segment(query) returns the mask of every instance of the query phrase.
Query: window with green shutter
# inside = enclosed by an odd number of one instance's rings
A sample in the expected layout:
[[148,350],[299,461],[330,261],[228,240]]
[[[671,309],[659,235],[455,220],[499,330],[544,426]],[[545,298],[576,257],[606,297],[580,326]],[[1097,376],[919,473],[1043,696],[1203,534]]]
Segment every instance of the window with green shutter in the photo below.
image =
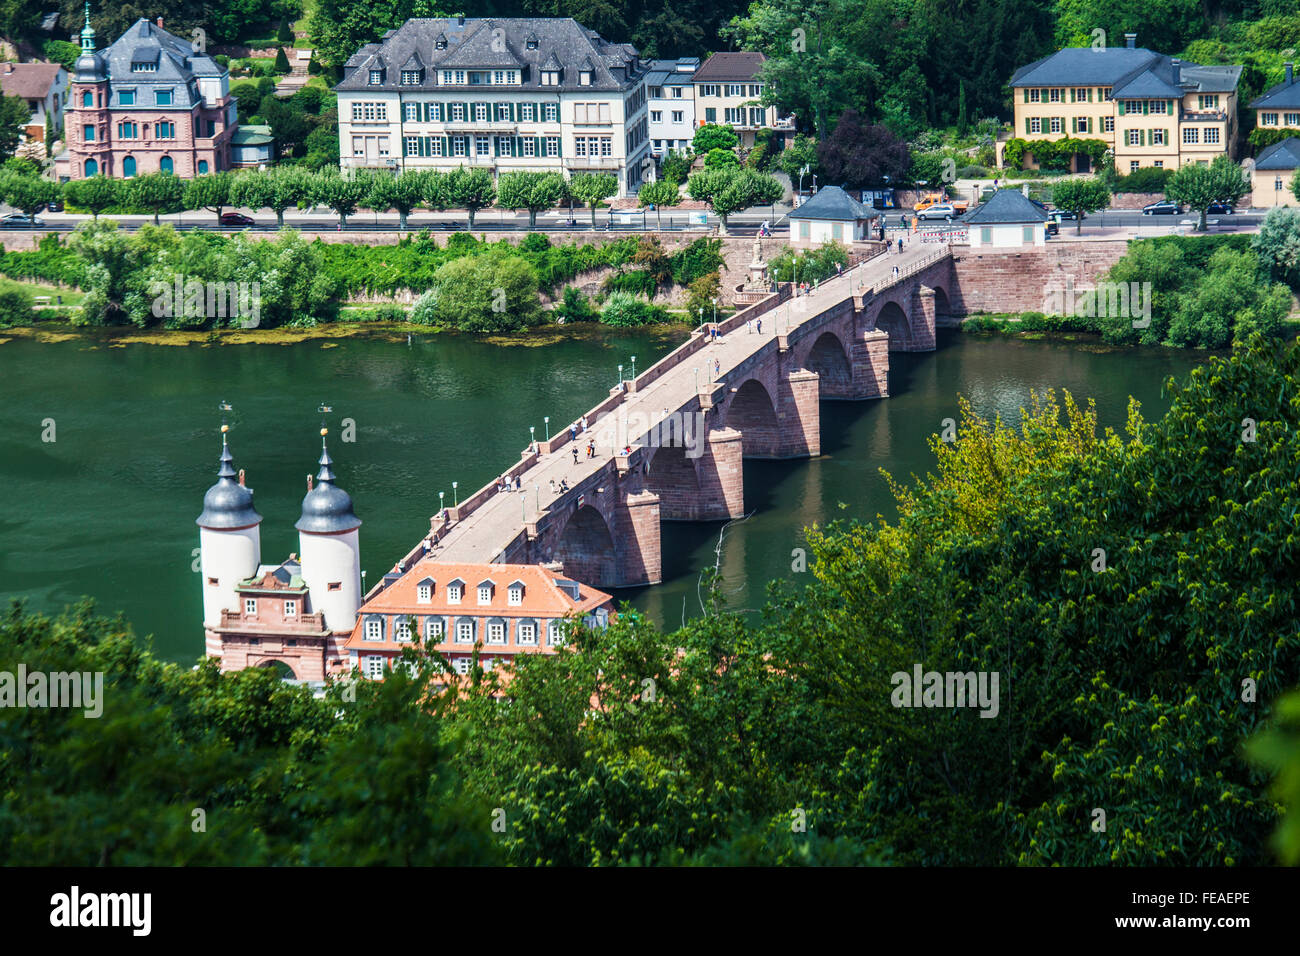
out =
[[1023,93],[1023,102],[1026,103],[1030,102],[1029,98],[1030,96],[1028,88],[1024,88]]
[[1087,102],[1093,102],[1093,90],[1091,87],[1087,89]]
[[1140,135],[1139,145],[1143,147],[1147,146],[1146,139],[1146,131],[1147,130],[1143,129],[1139,131]]
[[1144,115],[1148,115],[1150,111],[1150,101],[1146,100],[1142,100],[1142,111]]
[[1125,115],[1125,101],[1119,99],[1118,104],[1118,111],[1119,115]]
[[1071,132],[1077,134],[1079,130],[1078,129],[1078,119],[1075,117],[1071,117]]
[[1028,135],[1031,131],[1031,122],[1030,118],[1026,117],[1024,123],[1025,121],[1025,131]]

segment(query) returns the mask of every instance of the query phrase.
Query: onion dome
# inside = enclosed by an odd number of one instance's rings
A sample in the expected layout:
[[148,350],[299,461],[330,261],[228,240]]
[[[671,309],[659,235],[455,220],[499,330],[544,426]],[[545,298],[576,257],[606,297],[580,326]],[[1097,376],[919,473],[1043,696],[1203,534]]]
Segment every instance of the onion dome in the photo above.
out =
[[298,531],[310,533],[336,533],[351,530],[360,526],[362,522],[354,513],[352,498],[334,484],[336,477],[331,467],[333,463],[327,451],[325,439],[327,429],[321,428],[322,452],[319,460],[320,470],[316,476],[315,483],[303,499],[301,516],[295,526]]
[[233,458],[228,447],[226,434],[228,426],[222,425],[223,443],[217,482],[204,495],[204,510],[196,520],[196,524],[211,530],[227,530],[247,527],[261,523],[262,518],[254,509],[252,491],[237,480],[237,473],[233,467]]
[[95,34],[90,22],[90,4],[86,1],[84,26],[80,34],[81,55],[75,60],[73,82],[99,82],[107,79],[107,66],[104,57],[95,51]]

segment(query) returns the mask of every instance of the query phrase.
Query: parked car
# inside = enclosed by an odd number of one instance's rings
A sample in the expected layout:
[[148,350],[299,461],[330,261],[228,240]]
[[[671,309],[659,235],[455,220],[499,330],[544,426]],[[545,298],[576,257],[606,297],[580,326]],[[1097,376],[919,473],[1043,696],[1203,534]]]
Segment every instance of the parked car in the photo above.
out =
[[1231,204],[1223,202],[1213,202],[1207,208],[1207,214],[1219,214],[1226,215],[1234,213],[1234,209]]
[[1161,200],[1145,205],[1142,209],[1142,215],[1174,215],[1181,214],[1182,210],[1181,205],[1169,200]]
[[227,212],[220,215],[220,224],[224,226],[251,226],[255,225],[255,220],[247,215],[233,212]]
[[1054,214],[1061,220],[1068,220],[1073,221],[1077,219],[1085,219],[1087,218],[1086,214],[1076,214],[1076,211],[1070,210],[1057,210]]
[[923,210],[917,212],[917,218],[921,220],[940,219],[950,221],[959,214],[953,204],[949,203],[937,203],[930,206]]
[[0,226],[19,228],[26,228],[41,227],[45,225],[44,220],[34,216],[30,218],[20,213],[5,215],[0,221]]
[[59,200],[55,200],[55,201],[45,204],[45,210],[51,212],[64,212],[64,207],[63,202]]

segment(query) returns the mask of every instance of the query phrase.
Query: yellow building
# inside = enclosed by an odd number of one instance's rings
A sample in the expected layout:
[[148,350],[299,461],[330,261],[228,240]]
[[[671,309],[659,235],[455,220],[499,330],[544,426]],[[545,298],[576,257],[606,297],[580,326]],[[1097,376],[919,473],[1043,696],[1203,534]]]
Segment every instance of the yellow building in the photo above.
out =
[[778,131],[774,148],[780,150],[786,137],[794,128],[793,117],[778,117],[776,106],[761,106],[764,85],[758,74],[766,58],[762,53],[746,52],[715,53],[694,73],[695,125],[716,124],[733,126],[744,147],[753,147],[758,130],[766,128]]
[[1256,111],[1256,127],[1263,129],[1300,129],[1300,81],[1295,80],[1292,62],[1286,62],[1284,66],[1284,78],[1283,82],[1271,88],[1249,104],[1249,108]]
[[[1127,34],[1124,48],[1067,48],[1017,70],[1011,81],[1015,115],[1013,136],[1030,142],[1024,161],[1030,168],[1039,165],[1031,147],[1034,140],[1093,139],[1104,141],[1114,154],[1116,171],[1123,175],[1144,167],[1175,168],[1194,162],[1205,165],[1219,155],[1232,155],[1237,129],[1237,86],[1242,66],[1201,66],[1136,47],[1136,34]],[[1086,154],[1074,154],[1070,169],[1077,172],[1091,172],[1091,161]]]
[[1256,208],[1270,208],[1276,206],[1296,206],[1300,204],[1293,191],[1293,181],[1300,164],[1300,137],[1290,137],[1264,149],[1257,158],[1251,175],[1252,185],[1251,207]]

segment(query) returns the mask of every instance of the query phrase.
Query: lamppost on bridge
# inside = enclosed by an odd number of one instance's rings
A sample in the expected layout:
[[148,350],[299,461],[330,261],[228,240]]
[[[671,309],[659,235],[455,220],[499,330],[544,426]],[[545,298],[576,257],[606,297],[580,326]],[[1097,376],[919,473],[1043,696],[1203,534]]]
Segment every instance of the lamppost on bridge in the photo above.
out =
[[535,486],[536,500],[535,498],[536,510],[536,514],[540,515],[540,483]]
[[439,493],[440,504],[440,508],[439,510],[441,515],[445,510],[445,492],[441,491]]
[[631,359],[631,376],[634,381],[636,377],[636,356],[632,354]]
[[453,480],[452,484],[454,500],[454,507],[458,507],[458,492],[457,494],[458,482]]
[[699,368],[697,367],[693,369],[695,380],[695,392],[698,396],[699,391],[698,384],[698,378]]
[[546,437],[547,442],[549,443],[549,416],[544,416],[545,431]]
[[529,426],[530,436],[530,451],[535,444],[535,426]]
[[618,378],[620,389],[624,381],[623,373],[624,367],[621,363],[618,367],[619,380]]
[[717,301],[716,297],[712,298],[713,316],[713,321],[716,325],[717,318],[716,311]]

